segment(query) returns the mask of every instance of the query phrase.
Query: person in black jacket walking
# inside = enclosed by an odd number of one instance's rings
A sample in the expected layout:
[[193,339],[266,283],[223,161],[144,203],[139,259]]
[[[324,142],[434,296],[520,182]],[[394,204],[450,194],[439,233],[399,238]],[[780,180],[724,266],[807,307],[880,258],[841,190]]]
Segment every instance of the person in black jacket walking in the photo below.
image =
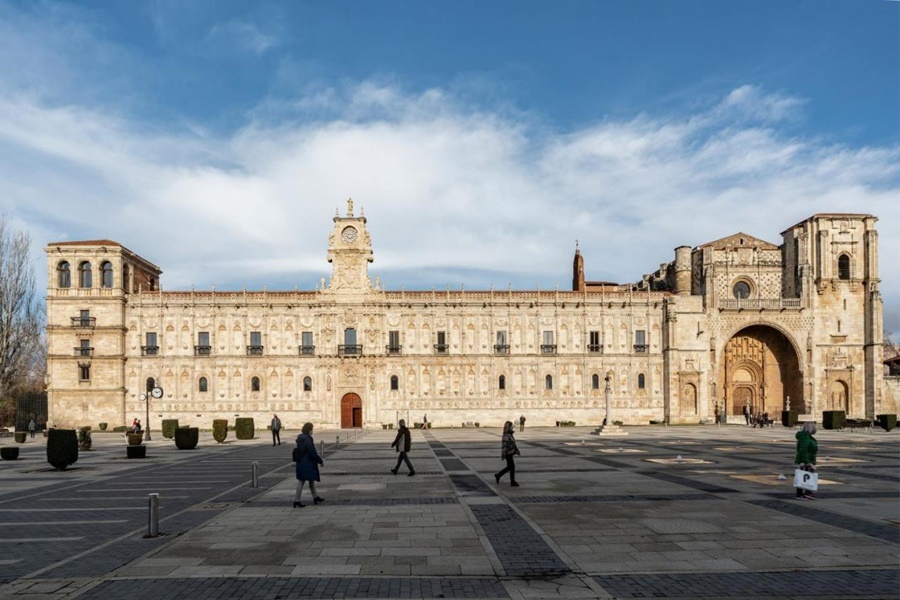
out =
[[496,481],[499,486],[501,477],[508,472],[509,473],[512,487],[520,487],[516,481],[515,476],[515,469],[514,456],[520,453],[517,447],[514,436],[514,426],[511,421],[507,421],[504,425],[504,429],[501,446],[501,458],[506,461],[506,467],[494,475]]
[[407,454],[410,450],[411,444],[411,435],[409,429],[405,426],[405,422],[402,418],[399,422],[399,426],[397,435],[391,446],[396,448],[399,453],[398,461],[395,468],[390,471],[395,475],[397,474],[402,462],[405,462],[409,471],[408,476],[415,476],[415,471],[408,458]]

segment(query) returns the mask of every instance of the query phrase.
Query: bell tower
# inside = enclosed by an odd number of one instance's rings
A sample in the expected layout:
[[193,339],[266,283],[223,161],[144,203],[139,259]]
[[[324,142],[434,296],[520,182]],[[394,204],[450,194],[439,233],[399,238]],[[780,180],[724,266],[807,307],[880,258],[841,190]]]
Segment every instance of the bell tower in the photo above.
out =
[[346,216],[341,217],[336,209],[334,220],[334,228],[329,237],[327,259],[332,265],[332,275],[326,291],[334,293],[355,293],[372,291],[372,285],[368,273],[368,264],[374,261],[370,236],[366,229],[366,219],[362,210],[359,216],[354,215],[353,199],[348,199]]

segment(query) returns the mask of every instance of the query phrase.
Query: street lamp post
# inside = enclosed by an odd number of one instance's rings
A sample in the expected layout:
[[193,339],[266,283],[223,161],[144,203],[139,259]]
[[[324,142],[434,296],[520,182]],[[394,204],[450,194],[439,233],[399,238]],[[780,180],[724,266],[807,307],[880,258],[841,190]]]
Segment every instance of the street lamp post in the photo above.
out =
[[164,393],[163,388],[156,386],[146,394],[146,412],[145,414],[146,426],[144,430],[144,441],[151,441],[149,414],[149,410],[150,398],[161,399]]

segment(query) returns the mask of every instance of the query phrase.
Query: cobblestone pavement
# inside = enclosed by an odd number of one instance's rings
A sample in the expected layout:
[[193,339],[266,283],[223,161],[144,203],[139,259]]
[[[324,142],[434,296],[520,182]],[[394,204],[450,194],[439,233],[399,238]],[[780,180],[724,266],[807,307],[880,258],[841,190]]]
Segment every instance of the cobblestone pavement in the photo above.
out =
[[[146,460],[126,460],[121,435],[95,433],[95,447],[64,474],[49,469],[41,440],[22,444],[22,459],[0,463],[0,597],[63,600],[71,598],[486,598],[900,598],[900,432],[819,432],[821,493],[815,502],[792,499],[793,430],[734,427],[628,428],[628,437],[606,438],[588,435],[588,428],[529,428],[518,435],[517,488],[495,484],[492,474],[501,468],[499,428],[414,430],[411,459],[417,475],[390,474],[397,456],[389,447],[395,432],[317,432],[316,440],[328,440],[318,492],[326,501],[315,506],[305,489],[304,508],[292,508],[295,483],[289,443],[273,448],[266,437],[217,445],[206,435],[196,451],[177,451],[170,440],[150,441]],[[148,493],[160,493],[160,537],[146,538]],[[259,487],[251,487],[251,463],[258,465]]]

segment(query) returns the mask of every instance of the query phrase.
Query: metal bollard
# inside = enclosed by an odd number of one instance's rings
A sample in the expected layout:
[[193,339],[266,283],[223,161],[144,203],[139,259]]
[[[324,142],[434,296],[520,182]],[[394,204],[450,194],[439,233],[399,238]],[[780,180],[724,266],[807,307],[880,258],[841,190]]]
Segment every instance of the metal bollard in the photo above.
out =
[[325,453],[325,443],[324,441],[320,441],[320,450],[319,454],[322,455],[326,454]]
[[340,446],[340,436],[338,435],[336,436],[335,449],[338,449]]
[[158,536],[159,528],[159,493],[149,493],[148,533],[147,537],[153,538]]
[[251,466],[252,466],[252,478],[251,487],[255,488],[259,488],[258,464],[258,462],[254,461]]

